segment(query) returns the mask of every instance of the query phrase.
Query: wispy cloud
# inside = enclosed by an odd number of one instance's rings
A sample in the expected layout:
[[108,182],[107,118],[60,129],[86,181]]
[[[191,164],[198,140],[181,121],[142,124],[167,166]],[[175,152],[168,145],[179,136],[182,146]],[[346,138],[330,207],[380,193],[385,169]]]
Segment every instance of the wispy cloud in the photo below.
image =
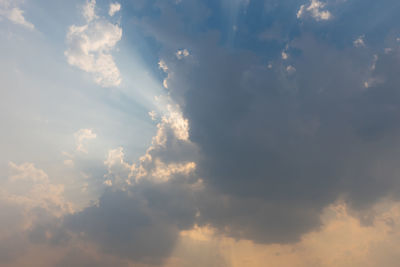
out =
[[85,146],[87,142],[88,141],[96,138],[98,136],[94,133],[93,133],[92,129],[81,129],[74,134],[74,135],[76,142],[76,146],[77,144],[76,150],[80,152],[88,153],[88,152]]
[[1,0],[0,1],[0,17],[3,17],[7,19],[13,23],[20,25],[31,30],[35,28],[33,24],[25,19],[24,15],[24,11],[18,5],[19,1]]

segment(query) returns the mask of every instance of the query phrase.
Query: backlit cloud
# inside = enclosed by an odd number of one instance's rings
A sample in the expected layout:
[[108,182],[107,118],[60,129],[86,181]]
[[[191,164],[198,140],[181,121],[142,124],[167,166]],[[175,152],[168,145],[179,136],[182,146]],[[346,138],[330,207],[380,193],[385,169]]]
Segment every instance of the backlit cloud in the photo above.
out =
[[111,23],[104,18],[99,18],[95,12],[95,7],[96,1],[92,0],[83,7],[83,14],[87,21],[87,24],[80,26],[74,25],[70,26],[67,35],[68,48],[65,53],[68,63],[94,75],[94,79],[96,83],[104,87],[112,87],[119,86],[121,82],[120,72],[115,62],[111,52],[122,38],[122,30],[119,25]]
[[305,5],[301,5],[300,8],[297,13],[297,18],[302,18],[308,15],[309,15],[318,21],[321,20],[327,20],[331,19],[332,15],[331,14],[328,10],[324,10],[326,4],[318,0],[310,0],[309,6]]
[[[398,0],[376,1],[317,0],[289,1],[264,0],[182,1],[139,0],[122,2],[89,0],[63,1],[44,5],[41,1],[1,1],[0,10],[21,9],[20,15],[35,23],[35,31],[30,32],[14,25],[2,12],[0,27],[0,76],[4,90],[0,90],[0,122],[5,131],[0,131],[0,143],[4,151],[0,156],[0,226],[0,266],[102,266],[177,267],[230,266],[325,267],[396,267],[400,259],[400,184],[398,180],[400,149],[399,67],[400,63]],[[92,87],[87,79],[96,81]]]

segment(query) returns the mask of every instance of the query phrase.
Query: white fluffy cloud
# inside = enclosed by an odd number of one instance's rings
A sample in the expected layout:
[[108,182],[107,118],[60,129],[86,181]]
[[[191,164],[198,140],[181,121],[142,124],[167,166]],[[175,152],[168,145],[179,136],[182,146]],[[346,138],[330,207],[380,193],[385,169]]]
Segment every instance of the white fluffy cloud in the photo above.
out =
[[109,9],[109,13],[107,13],[111,16],[112,16],[116,15],[114,14],[120,11],[121,7],[120,3],[116,3],[118,2],[114,3],[111,3]]
[[332,18],[332,17],[331,13],[327,10],[323,10],[326,5],[326,4],[317,0],[311,0],[309,5],[308,6],[304,5],[301,5],[301,6],[297,13],[297,18],[302,18],[308,15],[309,15],[318,21],[323,20],[328,20]]
[[[189,135],[189,123],[188,119],[184,117],[180,109],[179,105],[170,103],[166,105],[165,111],[157,125],[157,132],[152,140],[152,144],[141,158],[136,167],[131,167],[131,174],[129,177],[134,183],[144,178],[152,181],[158,183],[168,182],[174,175],[188,176],[192,175],[196,168],[195,156],[197,149],[190,140]],[[176,154],[171,157],[165,158],[165,151],[173,150]],[[123,163],[122,157],[117,157],[120,158]],[[168,98],[165,100],[168,102]]]
[[188,141],[189,139],[189,123],[187,119],[183,117],[182,113],[178,105],[167,105],[167,114],[162,117],[161,122],[158,126],[158,130],[157,135],[153,138],[153,143],[159,145],[165,145],[167,138],[166,130],[167,128],[173,131],[175,137],[179,140]]
[[89,0],[87,0],[86,4],[83,8],[83,15],[88,22],[92,21],[93,19],[97,18],[97,17],[95,13],[96,0],[87,1]]
[[162,161],[156,160],[155,163],[155,169],[152,171],[151,176],[153,177],[157,177],[157,181],[165,182],[169,180],[173,175],[180,174],[187,176],[193,172],[196,168],[196,164],[195,162],[191,162],[177,163],[166,164]]
[[113,24],[103,18],[99,18],[95,12],[95,0],[93,0],[85,4],[83,10],[83,14],[86,19],[87,24],[80,26],[74,25],[70,26],[67,35],[68,48],[65,53],[68,63],[94,75],[94,79],[96,83],[104,87],[108,87],[119,86],[121,82],[120,72],[115,62],[111,52],[122,38],[122,30],[119,25]]
[[3,17],[9,20],[15,24],[17,24],[25,27],[32,30],[35,28],[33,24],[25,19],[24,15],[24,11],[17,5],[19,1],[0,0],[0,17]]
[[104,184],[108,186],[116,185],[119,186],[127,184],[130,184],[130,180],[134,173],[135,169],[135,165],[125,162],[124,157],[125,157],[122,146],[117,148],[109,150],[107,158],[104,162],[104,165],[108,168],[108,172],[105,176],[106,180],[105,180]]

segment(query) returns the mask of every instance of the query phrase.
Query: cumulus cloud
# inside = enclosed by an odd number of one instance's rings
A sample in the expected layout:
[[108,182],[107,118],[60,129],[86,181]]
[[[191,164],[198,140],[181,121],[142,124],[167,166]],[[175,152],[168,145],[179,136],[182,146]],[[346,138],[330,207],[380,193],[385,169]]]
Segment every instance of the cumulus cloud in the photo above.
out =
[[301,5],[300,8],[297,13],[297,18],[302,18],[308,15],[309,15],[318,21],[323,20],[328,20],[332,18],[332,17],[331,13],[327,10],[322,10],[325,8],[326,4],[317,0],[310,0],[310,2],[308,6],[304,5]]
[[111,16],[114,16],[116,13],[120,11],[121,7],[120,3],[114,2],[116,3],[111,3],[109,9],[109,13],[107,13]]
[[[180,240],[173,255],[180,255],[187,263],[200,263],[193,266],[208,266],[217,263],[217,266],[245,266],[254,267],[261,266],[266,262],[274,266],[287,267],[302,267],[313,266],[330,267],[341,266],[346,267],[383,266],[381,265],[395,267],[399,258],[398,253],[399,203],[392,203],[384,201],[374,207],[375,217],[370,226],[366,227],[360,225],[358,220],[353,215],[351,210],[343,203],[336,203],[323,210],[322,217],[323,225],[319,230],[304,235],[300,242],[292,244],[258,244],[248,240],[239,240],[220,235],[211,227],[196,227],[188,231],[181,232]],[[192,254],[188,250],[195,250],[199,252],[196,256]],[[220,256],[211,258],[210,254]],[[175,266],[172,262],[168,266]],[[177,264],[176,266],[186,266]]]
[[190,54],[188,50],[186,49],[181,49],[183,50],[178,50],[176,53],[176,57],[179,59],[183,59],[185,57],[189,56]]
[[[22,230],[18,226],[13,233],[22,232],[21,242],[8,243],[11,248],[20,252],[12,254],[12,249],[2,249],[0,255],[0,264],[4,253],[4,260],[8,259],[21,266],[25,262],[38,263],[34,253],[41,255],[40,266],[94,265],[99,266],[155,266],[164,264],[174,250],[174,246],[178,241],[182,230],[191,230],[198,212],[195,202],[196,195],[201,191],[201,179],[195,176],[197,154],[195,145],[189,140],[189,125],[178,106],[166,98],[166,102],[170,101],[160,119],[151,145],[137,163],[128,163],[122,147],[110,149],[103,163],[106,168],[106,173],[104,177],[105,191],[96,202],[78,210],[68,209],[68,202],[63,199],[63,185],[53,185],[49,175],[31,163],[18,164],[10,163],[9,183],[14,183],[17,189],[23,183],[33,184],[22,195],[14,196],[10,187],[3,187],[10,201],[6,202],[0,197],[0,210],[8,213],[9,219],[0,226],[20,222],[22,228],[28,221],[30,225]],[[85,143],[97,137],[91,129],[81,129],[75,133],[78,151],[86,151]],[[16,211],[12,204],[22,209],[16,213],[14,221],[12,210]],[[2,227],[0,227],[0,248],[6,239],[1,236]],[[25,218],[23,210],[29,207],[29,216]],[[74,156],[64,152],[69,159]],[[19,240],[14,237],[9,237],[14,241]],[[34,249],[32,254],[30,247]],[[43,248],[44,252],[37,248]]]
[[[388,71],[397,59],[389,59],[389,55],[381,54],[377,60],[375,71],[370,75],[370,57],[363,54],[348,54],[335,47],[305,34],[291,42],[292,49],[299,52],[291,58],[291,65],[267,70],[266,66],[257,59],[252,60],[246,53],[228,51],[214,43],[200,44],[193,49],[197,62],[165,61],[169,73],[174,73],[168,79],[168,87],[172,98],[183,102],[182,111],[190,125],[190,140],[198,146],[202,154],[196,164],[196,173],[204,179],[205,191],[197,204],[199,209],[198,224],[213,226],[226,235],[242,239],[248,239],[261,243],[288,243],[300,240],[302,235],[321,226],[320,215],[325,207],[342,197],[355,209],[367,209],[382,197],[397,192],[396,174],[397,168],[391,158],[398,154],[398,149],[388,144],[398,144],[397,109],[393,108],[387,94],[392,95],[398,79]],[[375,90],[366,93],[363,83],[366,75],[385,76],[385,83],[380,85],[379,93]],[[377,167],[385,161],[385,169]],[[296,67],[296,75],[286,75],[294,72]],[[376,94],[381,97],[377,102]]]
[[157,183],[162,182],[169,181],[173,174],[182,174],[189,176],[195,170],[196,166],[195,160],[197,152],[196,148],[189,139],[189,127],[188,120],[184,118],[178,105],[168,104],[166,109],[166,113],[162,116],[161,120],[157,125],[157,132],[152,140],[152,144],[140,159],[140,163],[136,169],[135,178],[136,182],[144,177],[147,179]]
[[[31,163],[24,163],[20,165],[11,162],[9,163],[10,173],[8,182],[4,187],[9,190],[3,192],[4,196],[7,200],[21,205],[25,208],[34,209],[32,208],[40,207],[55,215],[59,216],[65,213],[73,211],[71,205],[65,201],[63,196],[64,190],[64,186],[62,185],[52,184],[47,174],[42,170],[37,168]],[[11,192],[16,191],[16,194]]]
[[106,184],[110,186],[101,197],[98,203],[65,218],[64,227],[74,232],[84,234],[84,239],[95,244],[100,247],[101,251],[127,259],[147,264],[162,264],[171,253],[181,230],[189,230],[193,226],[197,211],[195,203],[195,197],[198,187],[194,186],[198,180],[194,175],[195,167],[195,148],[188,138],[188,128],[184,119],[178,110],[170,108],[158,125],[158,131],[145,155],[140,160],[137,166],[126,163],[122,147],[110,150],[107,158],[104,163],[108,169]]
[[75,133],[74,134],[75,139],[77,147],[76,148],[77,151],[85,153],[88,153],[87,148],[86,150],[85,146],[87,142],[88,141],[96,138],[98,136],[94,133],[93,133],[92,129],[81,129]]
[[25,19],[24,15],[24,11],[18,5],[20,1],[1,0],[0,3],[0,17],[2,17],[6,18],[13,23],[20,25],[31,30],[35,28],[33,24]]
[[[279,16],[269,18],[285,32],[270,39],[249,44],[248,37],[257,36],[266,29],[239,25],[240,32],[235,43],[225,32],[216,33],[215,27],[205,30],[207,19],[193,19],[205,1],[182,1],[177,10],[174,1],[143,2],[134,6],[155,8],[157,13],[134,20],[138,30],[145,32],[145,40],[155,41],[160,58],[157,66],[168,76],[161,80],[168,94],[158,104],[157,112],[148,113],[154,119],[156,132],[147,151],[136,161],[129,158],[123,145],[105,151],[95,178],[102,183],[100,197],[78,211],[68,211],[59,185],[53,184],[50,175],[31,163],[17,164],[11,162],[4,201],[0,201],[0,210],[8,215],[1,230],[0,259],[14,258],[13,250],[1,245],[8,244],[19,251],[29,250],[29,242],[36,242],[47,249],[43,255],[54,257],[48,260],[50,266],[92,265],[125,266],[259,266],[267,262],[279,266],[398,266],[399,203],[398,160],[400,154],[399,83],[398,71],[400,48],[395,44],[398,33],[379,32],[379,36],[393,41],[378,45],[368,36],[368,49],[356,49],[353,38],[369,29],[359,29],[369,18],[359,21],[339,35],[329,25],[299,24],[292,12],[299,10],[298,18],[310,17],[317,20],[327,20],[333,18],[323,2],[313,1],[299,8],[290,1],[247,1],[250,10],[263,5],[278,11]],[[80,50],[87,46],[94,52],[99,47],[109,47],[103,51],[110,52],[119,39],[93,30],[93,37],[87,33],[95,25],[108,22],[96,15],[95,1],[89,1],[85,7],[87,24],[70,28]],[[91,129],[82,129],[75,134],[77,150],[85,153],[88,141],[97,137]],[[352,8],[362,10],[375,1],[357,1]],[[24,195],[29,201],[19,196],[20,184],[28,182]],[[384,31],[389,23],[377,23],[376,28]],[[191,32],[200,24],[201,33]],[[157,71],[156,60],[152,58],[153,70]],[[236,14],[238,24],[246,21]],[[9,227],[13,229],[14,236],[7,233]],[[336,16],[351,12],[334,12]],[[25,221],[26,210],[31,219]],[[186,57],[182,47],[187,47]]]
[[359,37],[355,40],[353,42],[354,47],[365,47],[364,38],[364,36],[361,36]]
[[122,30],[119,25],[113,24],[103,18],[99,18],[95,12],[95,7],[96,1],[92,0],[87,2],[82,11],[85,18],[86,18],[87,24],[80,26],[74,25],[70,26],[66,37],[67,39],[68,47],[64,54],[67,58],[69,64],[94,75],[94,79],[96,83],[104,87],[110,87],[119,86],[121,82],[120,72],[115,62],[111,52],[122,38]]
[[130,180],[134,174],[135,169],[135,165],[125,162],[123,148],[119,146],[118,148],[109,150],[107,158],[103,163],[107,166],[108,172],[105,176],[107,178],[104,183],[109,186],[116,185],[120,185],[131,184]]
[[159,181],[167,181],[172,177],[177,174],[182,174],[186,176],[187,176],[195,170],[196,166],[195,162],[179,163],[172,163],[167,165],[164,163],[160,161],[156,161],[155,164],[155,168],[152,173],[151,175],[155,178],[156,176]]
[[[97,265],[101,262],[119,266],[130,263],[141,263],[145,266],[162,264],[172,252],[181,230],[188,230],[193,226],[197,211],[194,198],[199,188],[194,173],[196,167],[194,154],[195,148],[188,138],[188,126],[179,109],[170,105],[157,126],[158,130],[151,145],[137,165],[127,163],[122,147],[110,150],[104,162],[107,170],[105,183],[108,187],[96,203],[73,213],[62,196],[64,186],[52,185],[47,174],[30,163],[19,165],[10,162],[10,183],[30,181],[36,183],[28,193],[23,191],[23,196],[15,197],[9,194],[11,190],[7,188],[8,197],[23,207],[29,207],[33,211],[39,207],[48,211],[42,220],[31,220],[26,235],[34,241],[23,239],[24,246],[28,246],[31,242],[38,242],[54,253],[53,259],[43,258],[42,265],[53,266],[55,261],[61,266],[68,266],[73,263],[77,264],[92,263]],[[89,129],[82,129],[75,134],[78,149],[85,151],[84,145],[85,141],[94,139],[96,135]],[[23,258],[35,262],[28,255]],[[74,260],[68,258],[68,255],[75,255]],[[21,252],[14,256],[22,256]],[[13,256],[7,252],[8,257]]]
[[86,0],[86,4],[83,6],[83,10],[82,13],[85,18],[88,21],[86,22],[90,22],[94,19],[98,17],[97,16],[95,12],[96,2],[96,0]]

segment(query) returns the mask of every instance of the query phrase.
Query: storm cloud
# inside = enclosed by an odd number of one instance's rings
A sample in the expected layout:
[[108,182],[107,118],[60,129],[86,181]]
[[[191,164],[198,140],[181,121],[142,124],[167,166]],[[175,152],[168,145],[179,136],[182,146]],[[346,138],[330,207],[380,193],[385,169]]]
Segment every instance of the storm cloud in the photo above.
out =
[[[99,85],[89,93],[108,101],[107,108],[122,107],[118,112],[145,116],[155,135],[136,140],[118,139],[107,143],[103,136],[117,134],[111,123],[101,127],[88,120],[71,132],[70,148],[62,150],[64,174],[67,168],[79,182],[57,181],[54,169],[49,167],[49,174],[33,163],[8,163],[9,174],[2,181],[0,208],[7,216],[0,228],[0,263],[24,262],[16,251],[32,252],[32,247],[51,247],[55,252],[48,266],[93,265],[138,266],[195,266],[202,263],[211,266],[236,266],[244,263],[230,262],[215,252],[228,243],[236,247],[267,248],[302,255],[297,248],[311,239],[327,243],[324,234],[330,231],[329,225],[345,225],[351,229],[370,229],[371,243],[383,231],[397,233],[400,186],[398,160],[400,156],[400,79],[398,73],[400,62],[400,22],[397,18],[400,4],[393,0],[383,2],[355,0],[298,1],[252,0],[220,1],[134,1],[108,2],[92,0],[80,3],[78,10],[84,19],[82,29],[73,31],[77,26],[65,27],[66,65],[73,65],[78,77],[86,72],[103,76],[91,83]],[[94,62],[90,51],[111,58],[112,71],[83,67],[75,62]],[[110,37],[98,27],[93,32],[90,27],[101,22],[120,34]],[[81,45],[78,53],[73,53],[74,33],[82,43],[90,42],[91,50]],[[305,259],[304,266],[333,266],[331,262]],[[142,63],[143,73],[135,73],[126,66]],[[138,158],[133,157],[131,150],[140,146],[142,150]],[[122,59],[131,50],[136,63]],[[248,266],[260,266],[249,255]],[[129,108],[142,101],[146,103],[134,110]],[[97,39],[107,46],[97,50]],[[342,266],[363,266],[363,261]],[[199,261],[202,252],[209,261]],[[193,254],[187,244],[200,251]],[[137,136],[146,133],[138,128]],[[140,77],[143,84],[134,82]],[[68,25],[82,25],[76,21]],[[59,51],[62,58],[64,47]]]

